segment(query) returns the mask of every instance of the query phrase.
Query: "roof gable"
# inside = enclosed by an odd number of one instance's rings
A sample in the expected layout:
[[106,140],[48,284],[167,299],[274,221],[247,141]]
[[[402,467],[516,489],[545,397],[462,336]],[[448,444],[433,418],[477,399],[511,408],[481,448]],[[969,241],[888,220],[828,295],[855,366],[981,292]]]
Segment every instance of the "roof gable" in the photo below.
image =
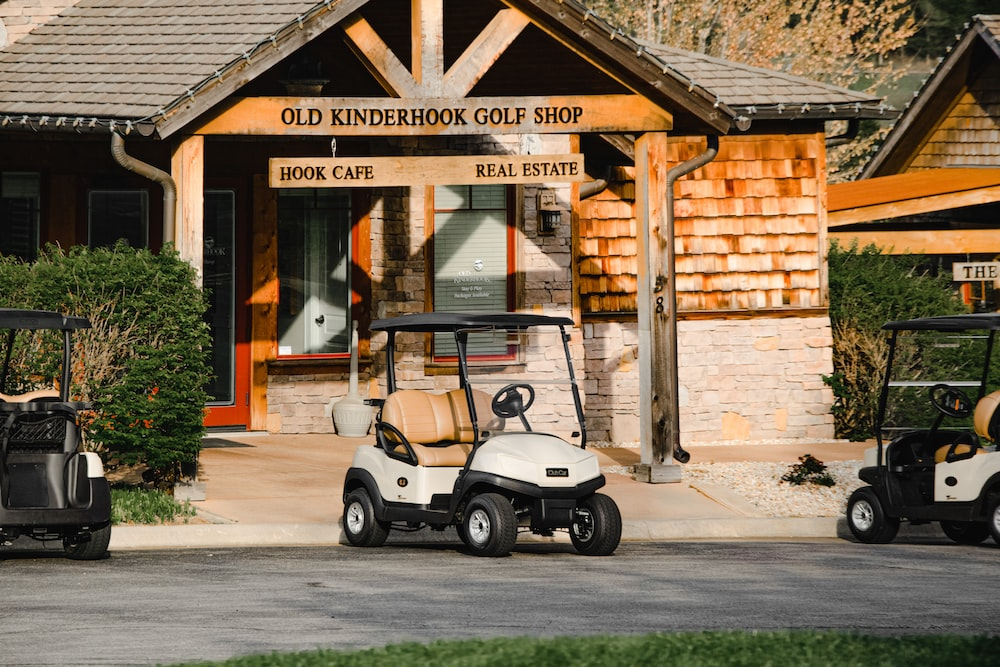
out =
[[955,46],[939,64],[889,133],[886,140],[863,171],[861,178],[869,178],[925,168],[1000,165],[1000,143],[997,139],[996,125],[1000,118],[1000,16],[980,16],[975,17]]

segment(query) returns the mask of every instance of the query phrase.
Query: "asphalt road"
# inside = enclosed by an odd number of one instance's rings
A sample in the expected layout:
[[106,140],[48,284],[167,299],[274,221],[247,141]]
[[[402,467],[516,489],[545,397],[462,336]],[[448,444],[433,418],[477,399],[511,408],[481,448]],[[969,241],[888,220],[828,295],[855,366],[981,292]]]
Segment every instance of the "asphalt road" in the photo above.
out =
[[997,632],[1000,607],[996,578],[1000,549],[991,543],[973,548],[935,541],[877,546],[825,540],[793,543],[773,542],[624,543],[613,558],[590,558],[576,555],[568,545],[522,545],[510,558],[486,559],[465,555],[451,546],[388,546],[377,549],[338,548],[206,550],[114,553],[104,562],[76,562],[42,552],[0,552],[0,663],[22,665],[150,664],[226,658],[248,654],[321,648],[354,649],[407,641],[514,636],[543,636],[721,629],[838,629],[884,634]]

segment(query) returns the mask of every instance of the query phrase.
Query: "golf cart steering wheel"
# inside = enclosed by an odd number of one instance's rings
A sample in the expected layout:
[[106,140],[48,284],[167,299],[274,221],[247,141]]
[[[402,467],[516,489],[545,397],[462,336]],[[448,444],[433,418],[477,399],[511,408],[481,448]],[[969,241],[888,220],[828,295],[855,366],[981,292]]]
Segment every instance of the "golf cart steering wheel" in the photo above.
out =
[[[504,418],[519,417],[527,430],[531,430],[523,414],[531,407],[535,399],[535,392],[532,386],[527,384],[509,384],[498,391],[493,397],[491,407],[495,415]],[[520,392],[521,388],[529,394],[526,403]]]
[[973,402],[962,390],[943,383],[930,387],[929,397],[933,406],[945,416],[959,418],[967,417],[973,413]]

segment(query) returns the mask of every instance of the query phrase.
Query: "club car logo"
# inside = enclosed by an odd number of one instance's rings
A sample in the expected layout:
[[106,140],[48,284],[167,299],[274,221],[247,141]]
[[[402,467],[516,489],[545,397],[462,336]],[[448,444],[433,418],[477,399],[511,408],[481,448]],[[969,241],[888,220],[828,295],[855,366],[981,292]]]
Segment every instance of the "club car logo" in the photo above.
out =
[[569,472],[568,468],[546,468],[546,476],[549,477],[566,478],[569,476]]

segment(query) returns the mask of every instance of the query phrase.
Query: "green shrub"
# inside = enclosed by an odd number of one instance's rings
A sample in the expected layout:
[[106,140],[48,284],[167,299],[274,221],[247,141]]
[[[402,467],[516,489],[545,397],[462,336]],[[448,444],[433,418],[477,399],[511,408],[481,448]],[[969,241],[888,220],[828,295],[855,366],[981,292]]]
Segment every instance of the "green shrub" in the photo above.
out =
[[940,271],[922,255],[885,255],[873,244],[859,250],[856,244],[842,249],[834,240],[828,256],[830,316],[834,340],[833,355],[833,374],[823,379],[833,390],[835,398],[833,409],[836,436],[853,440],[873,438],[878,398],[886,364],[888,347],[880,327],[888,321],[967,312],[967,308],[958,297],[952,285],[950,271]]
[[[195,462],[202,443],[206,383],[210,376],[208,361],[210,337],[203,315],[206,309],[205,295],[197,285],[195,270],[168,247],[158,254],[118,245],[111,249],[75,247],[68,251],[52,246],[46,248],[35,263],[27,264],[6,257],[0,263],[0,306],[51,310],[90,318],[94,328],[78,332],[74,337],[76,351],[73,375],[73,396],[92,402],[96,410],[82,421],[89,449],[100,452],[110,468],[123,464],[148,466],[148,479],[159,488],[169,488],[176,480],[180,465]],[[47,372],[44,365],[28,366],[29,354],[17,364],[15,381],[28,388]]]

